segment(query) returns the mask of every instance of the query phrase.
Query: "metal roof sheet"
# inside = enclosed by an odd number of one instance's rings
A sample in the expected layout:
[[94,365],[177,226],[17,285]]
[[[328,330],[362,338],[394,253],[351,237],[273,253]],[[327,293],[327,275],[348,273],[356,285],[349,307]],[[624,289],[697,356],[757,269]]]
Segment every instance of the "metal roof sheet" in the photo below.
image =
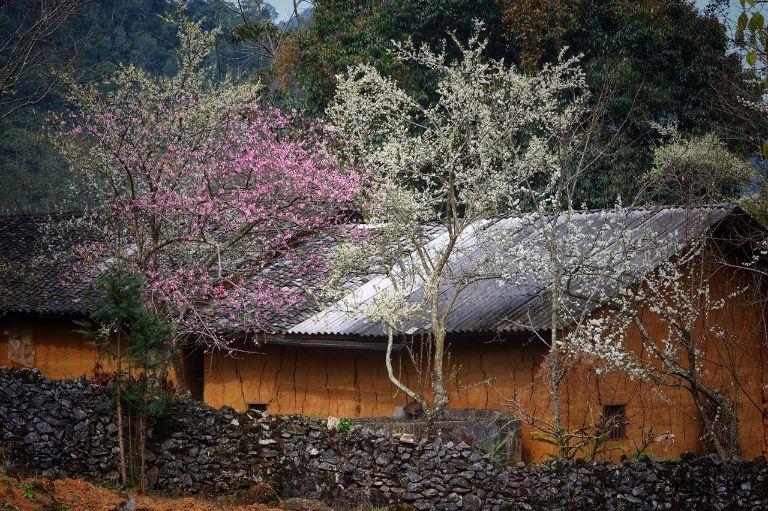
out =
[[[606,251],[619,240],[619,231],[639,242],[635,249],[645,250],[642,240],[651,235],[653,243],[648,243],[646,253],[637,253],[634,257],[654,260],[657,264],[670,255],[660,252],[659,247],[674,245],[673,241],[686,240],[715,225],[733,210],[734,206],[712,206],[699,208],[660,208],[593,211],[574,215],[573,222],[581,237],[579,246],[569,247],[575,256],[596,257],[600,254],[590,254],[590,250]],[[530,275],[515,284],[505,280],[491,278],[472,282],[459,294],[447,318],[446,327],[449,332],[497,332],[526,330],[544,330],[550,328],[550,282],[542,281],[534,275]],[[286,331],[293,335],[334,336],[382,336],[385,332],[382,323],[372,323],[359,311],[361,306],[375,298],[380,293],[390,292],[393,284],[388,278],[377,275],[355,289],[343,300],[297,322]],[[484,233],[508,234],[510,244],[531,242],[535,235],[537,223],[523,217],[510,217],[495,220],[483,226]],[[485,260],[483,237],[471,233],[458,244],[459,248],[451,261],[453,276],[460,279],[461,272],[471,267],[474,260]],[[397,330],[409,334],[429,330],[428,321],[412,320],[401,324]],[[440,310],[444,311],[453,290],[452,283],[443,283]],[[422,288],[417,284],[408,297],[415,302],[421,299]],[[445,243],[445,234],[432,240],[433,244]],[[615,235],[617,240],[605,239]],[[564,224],[557,229],[564,229]]]
[[[90,284],[72,278],[72,261],[59,258],[55,254],[71,252],[73,247],[87,240],[87,235],[77,230],[69,230],[66,236],[48,237],[48,225],[70,220],[72,215],[24,215],[0,217],[0,311],[78,314],[88,313],[88,299],[92,291]],[[265,267],[261,275],[279,287],[297,296],[294,303],[280,311],[261,307],[258,321],[241,314],[233,319],[221,318],[218,325],[225,330],[309,336],[350,336],[359,337],[382,336],[385,332],[380,324],[371,323],[364,316],[351,312],[338,304],[325,307],[314,299],[322,287],[323,271],[294,271],[302,252],[298,249],[291,259],[279,260]],[[514,285],[492,278],[471,283],[460,295],[448,318],[447,327],[450,332],[501,332],[532,328],[540,329],[549,328],[549,284],[532,277],[526,283]],[[736,208],[730,205],[696,208],[667,208],[625,209],[620,218],[612,217],[613,221],[635,237],[651,229],[660,245],[672,239],[684,239],[716,224]],[[477,227],[479,231],[507,236],[512,243],[529,243],[537,237],[536,222],[527,222],[525,217],[507,217],[488,221]],[[450,262],[454,278],[460,278],[462,273],[483,264],[489,255],[482,237],[469,232]],[[350,276],[348,284],[353,302],[360,303],[371,300],[392,286],[385,277]],[[593,232],[593,236],[604,236],[600,228],[610,211],[595,211],[576,215],[575,222],[583,232]],[[444,230],[436,223],[425,226],[425,235],[436,247],[445,241]],[[413,321],[402,326],[403,332],[419,332],[429,328],[426,321]],[[587,236],[573,248],[575,254],[583,253],[595,245]],[[311,242],[328,247],[336,243],[333,239],[325,238]],[[421,288],[415,285],[410,298],[417,301],[421,296]],[[441,308],[444,304],[451,287],[447,285]],[[653,253],[661,261],[667,254]]]

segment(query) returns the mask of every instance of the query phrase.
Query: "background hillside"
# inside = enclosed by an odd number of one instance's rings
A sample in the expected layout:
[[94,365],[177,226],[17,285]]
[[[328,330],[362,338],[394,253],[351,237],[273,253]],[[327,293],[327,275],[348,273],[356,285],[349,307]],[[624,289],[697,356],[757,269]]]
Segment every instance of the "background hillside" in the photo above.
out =
[[[100,0],[86,2],[53,34],[42,42],[35,51],[45,53],[46,57],[38,72],[28,73],[17,86],[16,94],[23,95],[55,80],[57,71],[71,71],[79,82],[99,82],[120,65],[132,64],[144,68],[157,75],[170,74],[175,70],[174,52],[177,46],[174,28],[163,21],[162,16],[174,13],[177,6],[166,0]],[[51,125],[47,120],[51,113],[62,113],[68,108],[63,86],[56,85],[53,93],[37,103],[13,112],[0,122],[0,210],[22,212],[74,207],[70,200],[84,200],[76,192],[66,165],[47,139]],[[194,20],[206,19],[205,28],[220,26],[222,33],[218,40],[217,55],[219,75],[230,73],[244,80],[253,79],[265,63],[249,44],[233,44],[231,37],[233,28],[242,18],[230,7],[217,0],[192,0],[186,3],[187,15]],[[9,34],[17,27],[30,22],[39,4],[39,0],[25,0],[5,3],[0,10],[0,34]],[[276,15],[272,7],[247,1],[241,4],[250,17],[273,20]]]
[[[264,1],[190,0],[184,3],[191,20],[206,19],[206,27],[221,26],[216,58],[217,79],[229,73],[241,80],[261,80],[269,86],[264,100],[285,107],[298,107],[320,117],[335,91],[336,76],[355,63],[371,62],[428,104],[434,77],[392,63],[387,51],[392,42],[406,39],[436,47],[452,32],[462,41],[469,36],[476,20],[482,22],[490,41],[489,54],[533,73],[561,53],[580,54],[601,120],[600,137],[610,141],[611,153],[593,172],[578,199],[598,208],[609,205],[615,196],[634,197],[642,174],[648,170],[659,136],[653,123],[676,123],[683,135],[718,132],[731,149],[746,157],[760,151],[765,127],[751,125],[738,98],[760,95],[742,67],[741,57],[732,53],[729,32],[716,15],[733,11],[728,1],[646,0],[637,1],[555,0],[544,3],[528,0],[320,0],[299,2],[299,18],[289,16],[294,1],[275,0],[280,12]],[[178,4],[167,0],[86,1],[38,50],[47,56],[39,73],[29,73],[16,85],[20,93],[54,81],[58,71],[66,70],[83,82],[97,82],[121,64],[134,64],[158,75],[174,72],[175,33],[160,17],[173,12]],[[21,212],[76,208],[85,198],[58,154],[48,141],[51,125],[47,118],[68,110],[62,87],[55,83],[54,92],[41,101],[7,115],[0,111],[0,212]],[[25,0],[0,7],[0,34],[7,34],[24,21],[42,0]]]

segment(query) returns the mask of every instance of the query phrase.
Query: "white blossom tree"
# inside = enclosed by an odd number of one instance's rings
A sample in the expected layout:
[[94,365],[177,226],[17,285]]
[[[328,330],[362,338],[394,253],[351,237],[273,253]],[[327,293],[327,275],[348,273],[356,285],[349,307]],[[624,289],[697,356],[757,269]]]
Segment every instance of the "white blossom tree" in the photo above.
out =
[[[369,181],[363,212],[369,228],[355,230],[333,255],[328,287],[341,305],[355,307],[372,322],[382,321],[388,333],[387,367],[390,379],[396,387],[421,405],[430,421],[438,417],[450,401],[445,384],[449,356],[446,344],[446,324],[459,297],[475,282],[491,279],[502,281],[505,269],[498,263],[510,232],[500,233],[491,220],[501,215],[515,215],[524,211],[548,209],[550,204],[562,204],[565,198],[558,193],[566,152],[561,142],[584,122],[589,94],[577,58],[562,58],[536,75],[526,75],[501,61],[484,59],[485,44],[478,32],[465,45],[452,38],[462,57],[450,63],[444,53],[406,43],[396,44],[392,52],[394,59],[423,67],[436,78],[435,101],[425,106],[369,65],[353,67],[339,81],[336,98],[327,111],[331,128],[348,143],[340,149],[342,159],[366,170]],[[421,389],[411,389],[393,373],[392,354],[395,334],[421,333],[415,343],[405,343],[410,360],[427,382]],[[380,275],[376,296],[360,305],[342,284],[350,274]]]
[[654,164],[647,176],[647,189],[657,196],[667,200],[672,199],[687,205],[718,202],[730,200],[741,195],[756,176],[748,161],[730,151],[724,142],[713,133],[708,133],[698,137],[682,138],[675,125],[662,128],[662,133],[668,140],[654,151]]
[[[601,313],[590,318],[568,336],[569,345],[573,350],[594,355],[602,364],[600,369],[625,371],[634,378],[651,383],[660,388],[681,388],[689,393],[704,428],[704,439],[721,458],[729,458],[739,453],[738,420],[733,400],[728,391],[713,384],[709,377],[713,367],[707,353],[713,343],[727,344],[735,342],[713,318],[732,299],[746,290],[740,287],[725,296],[719,296],[712,290],[712,281],[723,267],[709,252],[713,249],[703,235],[679,245],[675,255],[657,264],[649,256],[637,265],[649,271],[637,282],[620,290]],[[649,328],[649,321],[654,322],[659,328]]]

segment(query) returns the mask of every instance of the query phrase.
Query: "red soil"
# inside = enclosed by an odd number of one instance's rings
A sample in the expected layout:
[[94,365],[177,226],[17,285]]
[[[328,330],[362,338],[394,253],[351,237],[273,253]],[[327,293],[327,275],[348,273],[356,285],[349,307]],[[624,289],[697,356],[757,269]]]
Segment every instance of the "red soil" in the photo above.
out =
[[232,501],[208,501],[189,497],[177,499],[153,496],[140,496],[132,492],[120,492],[97,486],[81,480],[65,479],[61,480],[29,479],[20,480],[0,474],[0,511],[112,511],[130,497],[136,500],[136,511],[278,511],[274,508],[259,504],[245,504]]

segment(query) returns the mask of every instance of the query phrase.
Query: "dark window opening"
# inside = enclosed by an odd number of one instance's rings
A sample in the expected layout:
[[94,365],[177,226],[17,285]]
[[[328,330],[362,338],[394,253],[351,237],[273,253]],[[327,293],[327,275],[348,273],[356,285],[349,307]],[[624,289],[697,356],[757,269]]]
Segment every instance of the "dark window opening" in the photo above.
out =
[[603,415],[604,423],[609,428],[608,433],[608,439],[622,439],[626,438],[626,425],[627,421],[626,416],[626,405],[620,404],[616,404],[614,405],[604,405],[603,410]]
[[268,405],[264,403],[247,403],[247,408],[249,411],[254,410],[252,411],[266,412],[268,407]]

